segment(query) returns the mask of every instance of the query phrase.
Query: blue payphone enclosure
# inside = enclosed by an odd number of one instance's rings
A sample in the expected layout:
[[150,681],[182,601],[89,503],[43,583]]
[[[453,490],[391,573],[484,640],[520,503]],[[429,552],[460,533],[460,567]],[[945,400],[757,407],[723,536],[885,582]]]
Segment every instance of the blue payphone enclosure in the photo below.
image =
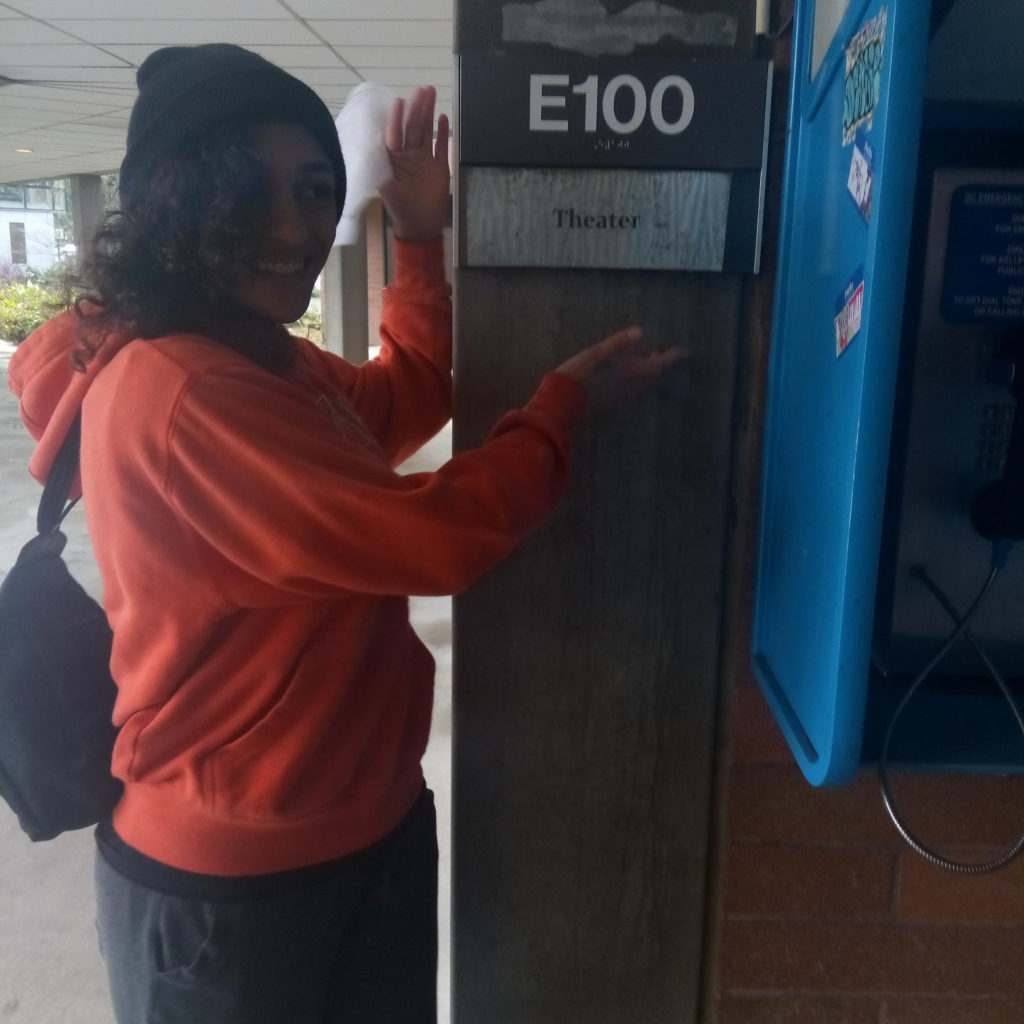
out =
[[753,661],[758,680],[806,778],[815,785],[845,783],[859,765],[867,692],[878,564],[925,74],[930,6],[927,0],[851,0],[815,75],[811,76],[814,0],[797,0],[788,130],[763,453],[760,522],[753,632]]

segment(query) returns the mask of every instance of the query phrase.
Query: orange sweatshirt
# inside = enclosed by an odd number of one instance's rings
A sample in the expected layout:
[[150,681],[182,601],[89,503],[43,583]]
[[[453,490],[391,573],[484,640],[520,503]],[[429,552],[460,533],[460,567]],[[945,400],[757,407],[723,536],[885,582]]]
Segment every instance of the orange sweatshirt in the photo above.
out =
[[218,875],[266,874],[329,860],[375,843],[399,822],[419,794],[432,705],[434,663],[408,622],[406,595],[455,594],[495,564],[548,515],[567,483],[569,435],[585,409],[579,385],[556,373],[547,377],[527,407],[504,417],[481,449],[456,455],[436,473],[401,475],[392,468],[438,431],[450,415],[451,316],[439,247],[396,244],[396,282],[384,292],[381,357],[357,368],[300,340],[296,364],[282,379],[209,339],[180,335],[151,341],[110,338],[85,374],[72,372],[68,357],[75,321],[66,313],[23,342],[10,362],[10,384],[38,446],[29,468],[43,480],[76,411],[84,412],[81,475],[88,526],[103,580],[103,602],[114,633],[112,672],[120,690],[113,715],[120,729],[112,767],[126,787],[113,819],[118,835],[143,853],[175,868]]

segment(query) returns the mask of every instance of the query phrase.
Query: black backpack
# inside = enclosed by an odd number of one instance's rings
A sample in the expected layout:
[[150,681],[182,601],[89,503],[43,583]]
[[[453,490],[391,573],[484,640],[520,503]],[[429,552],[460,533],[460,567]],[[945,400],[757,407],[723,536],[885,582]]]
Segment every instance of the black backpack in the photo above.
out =
[[21,827],[33,841],[50,839],[62,832],[94,825],[114,808],[123,787],[110,773],[111,753],[116,734],[111,718],[116,690],[109,668],[112,634],[103,610],[74,579],[60,556],[67,540],[59,527],[74,503],[66,501],[79,463],[80,417],[76,419],[45,484],[37,518],[38,535],[26,544],[0,586],[0,795],[17,814]]

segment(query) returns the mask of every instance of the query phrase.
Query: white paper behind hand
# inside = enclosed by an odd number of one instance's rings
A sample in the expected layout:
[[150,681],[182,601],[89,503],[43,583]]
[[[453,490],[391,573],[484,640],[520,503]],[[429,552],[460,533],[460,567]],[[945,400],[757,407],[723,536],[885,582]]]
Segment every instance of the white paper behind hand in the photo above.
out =
[[390,112],[396,97],[387,87],[374,82],[363,82],[354,87],[335,122],[338,132],[346,173],[346,197],[334,244],[336,246],[354,244],[358,238],[362,213],[379,188],[393,176],[391,166],[384,142],[384,134]]

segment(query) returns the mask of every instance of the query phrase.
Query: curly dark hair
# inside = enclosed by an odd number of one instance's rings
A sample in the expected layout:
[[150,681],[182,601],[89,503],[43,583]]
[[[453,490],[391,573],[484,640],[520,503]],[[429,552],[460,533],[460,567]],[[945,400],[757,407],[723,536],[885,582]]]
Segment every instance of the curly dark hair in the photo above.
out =
[[188,152],[163,161],[153,172],[145,188],[122,196],[122,209],[106,216],[93,241],[79,277],[78,334],[72,357],[77,368],[84,369],[109,334],[123,331],[145,340],[179,332],[204,334],[235,349],[272,372],[284,373],[294,354],[293,342],[283,328],[245,310],[229,296],[234,283],[255,263],[259,226],[266,215],[269,192],[266,174],[251,145],[252,125],[245,125],[205,137]]

